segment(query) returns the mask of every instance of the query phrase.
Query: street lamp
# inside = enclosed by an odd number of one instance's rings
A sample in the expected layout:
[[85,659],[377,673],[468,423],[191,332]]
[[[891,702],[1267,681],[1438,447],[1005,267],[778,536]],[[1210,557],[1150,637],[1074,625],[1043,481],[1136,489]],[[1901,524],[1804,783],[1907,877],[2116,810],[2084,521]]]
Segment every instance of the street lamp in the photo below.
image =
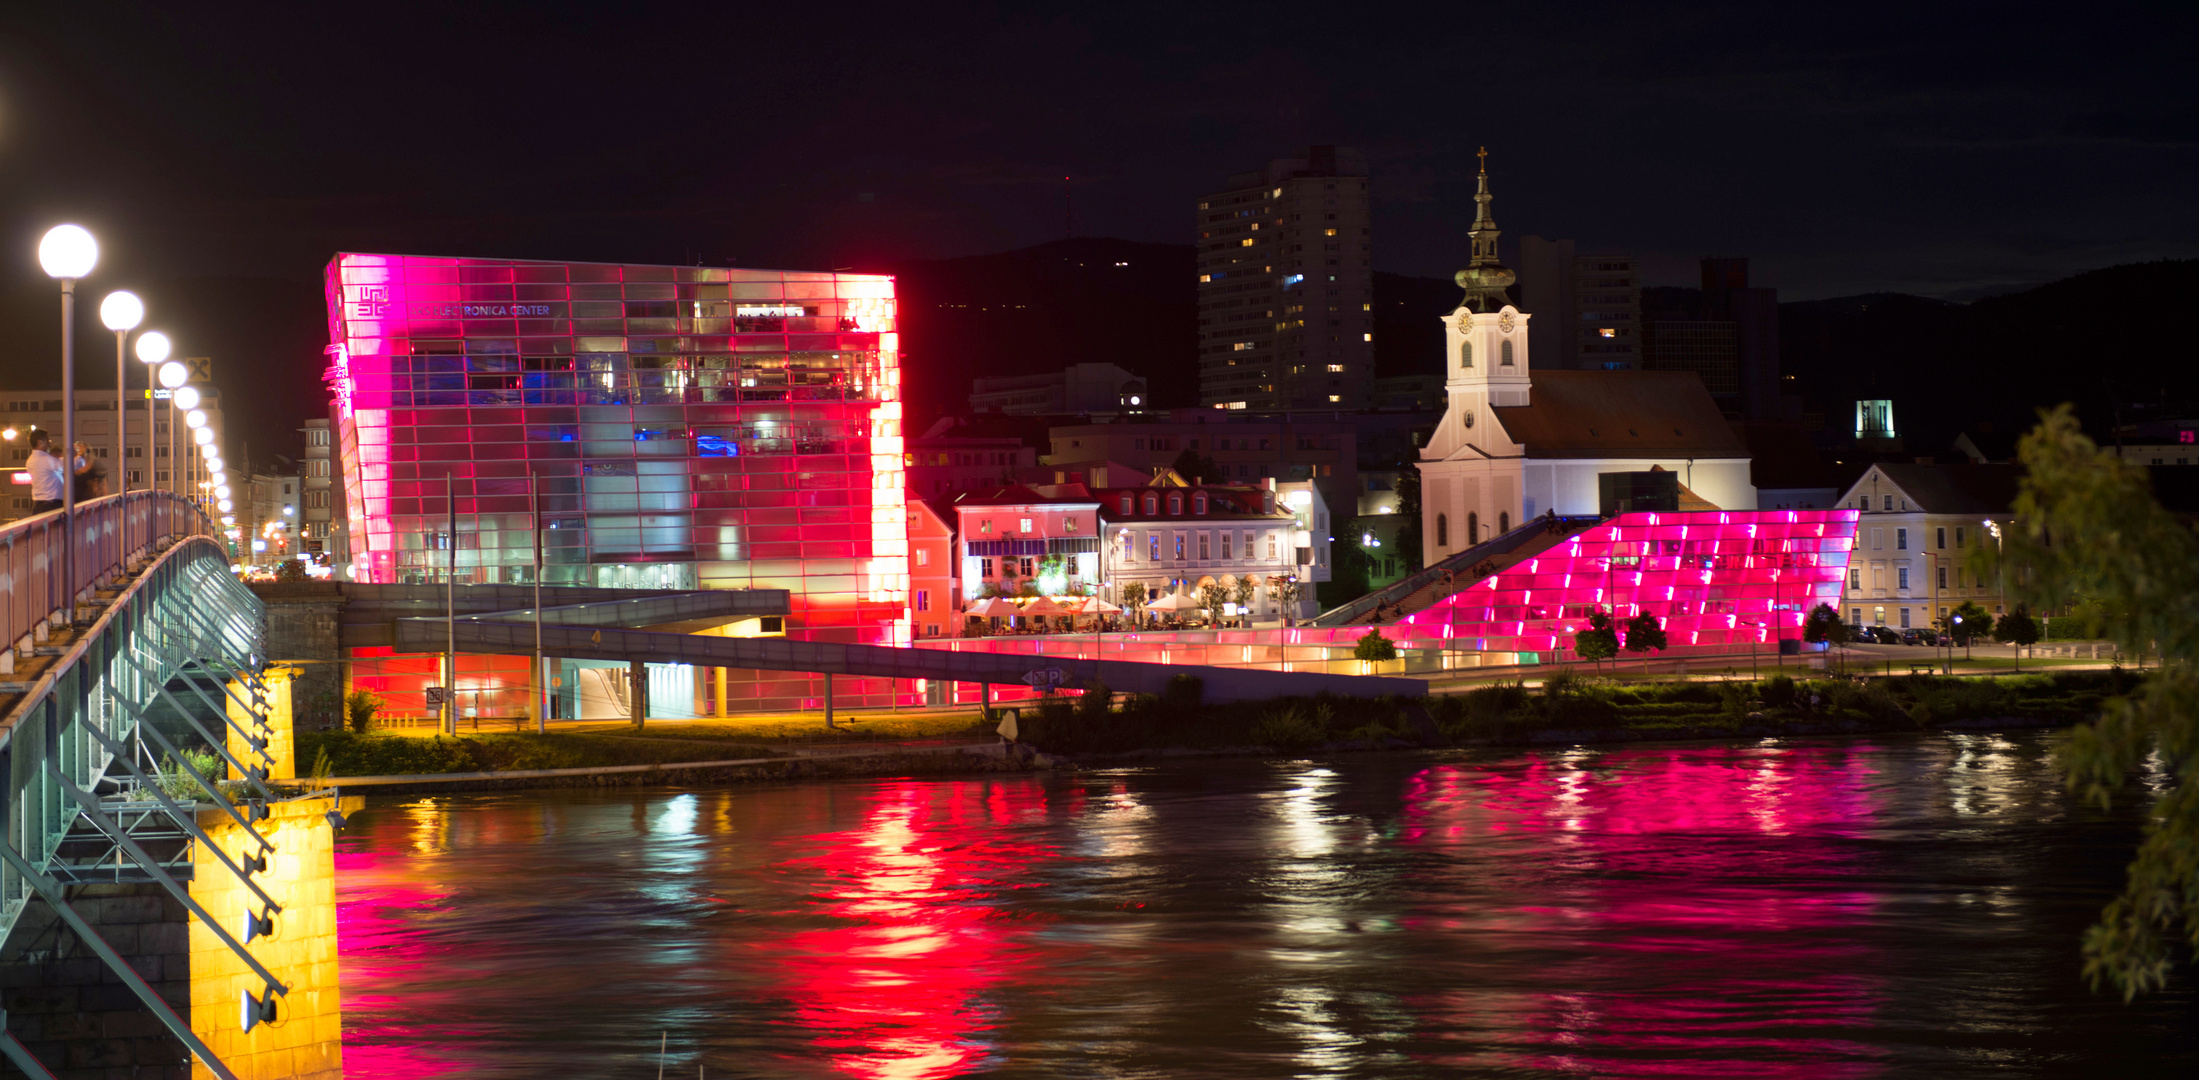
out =
[[158,367],[157,373],[160,386],[171,391],[169,414],[171,421],[170,447],[171,489],[173,493],[180,495],[184,493],[184,481],[177,452],[179,434],[177,430],[177,411],[172,393],[186,384],[189,378],[189,367],[180,361],[168,360]]
[[62,444],[65,464],[62,488],[64,519],[64,590],[70,622],[74,622],[76,611],[74,492],[74,433],[73,309],[76,282],[91,272],[98,260],[98,245],[90,233],[78,225],[64,223],[49,230],[41,240],[37,254],[43,271],[60,282],[62,295]]
[[117,421],[114,442],[115,467],[117,471],[116,491],[126,493],[128,489],[127,472],[125,468],[126,446],[127,336],[143,321],[144,305],[135,294],[127,291],[116,291],[108,295],[101,304],[102,323],[116,334],[117,350]]
[[148,384],[146,424],[146,482],[148,491],[153,489],[156,476],[155,446],[156,416],[155,390],[157,386],[160,366],[170,355],[171,343],[166,334],[158,331],[147,331],[139,335],[135,350],[138,360],[147,366]]

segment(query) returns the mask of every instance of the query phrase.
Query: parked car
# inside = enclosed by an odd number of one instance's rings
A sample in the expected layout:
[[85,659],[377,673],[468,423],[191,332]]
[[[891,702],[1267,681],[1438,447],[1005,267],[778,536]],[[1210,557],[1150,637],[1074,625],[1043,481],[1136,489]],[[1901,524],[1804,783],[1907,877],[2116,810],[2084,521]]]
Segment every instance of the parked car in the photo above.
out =
[[1915,646],[1925,646],[1935,644],[1934,636],[1925,630],[1917,629],[1903,629],[1899,635],[1901,644]]
[[1885,626],[1877,626],[1872,628],[1873,640],[1881,644],[1902,644],[1900,633],[1896,628]]

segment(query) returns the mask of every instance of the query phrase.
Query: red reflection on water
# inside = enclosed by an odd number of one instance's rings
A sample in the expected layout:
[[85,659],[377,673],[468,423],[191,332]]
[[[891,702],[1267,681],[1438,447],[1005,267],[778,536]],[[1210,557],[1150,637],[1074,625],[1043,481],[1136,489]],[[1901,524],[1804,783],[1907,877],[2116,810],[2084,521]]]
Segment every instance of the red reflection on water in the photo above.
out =
[[1862,880],[1858,841],[1877,817],[1860,748],[1766,748],[1753,754],[1680,748],[1552,754],[1487,769],[1464,765],[1427,770],[1408,784],[1403,844],[1441,847],[1521,842],[1561,852],[1552,873],[1514,881],[1430,882],[1439,890],[1471,898],[1410,920],[1414,929],[1442,935],[1469,949],[1550,951],[1539,985],[1566,989],[1476,987],[1409,1001],[1429,1029],[1476,1047],[1435,1059],[1453,1067],[1550,1069],[1599,1075],[1842,1078],[1877,1073],[1881,1050],[1842,1036],[1873,1026],[1885,990],[1857,930],[1881,900]]
[[807,899],[810,914],[826,916],[834,925],[754,943],[783,974],[798,1018],[839,1071],[870,1080],[922,1080],[965,1073],[989,1055],[999,1007],[985,995],[1024,965],[1023,925],[1004,920],[999,898],[1037,863],[1057,856],[1041,846],[969,838],[1001,835],[990,828],[1043,808],[1043,796],[1028,786],[923,783],[902,780],[876,790],[859,829],[801,837],[802,846],[821,849],[793,864],[823,878],[822,890]]

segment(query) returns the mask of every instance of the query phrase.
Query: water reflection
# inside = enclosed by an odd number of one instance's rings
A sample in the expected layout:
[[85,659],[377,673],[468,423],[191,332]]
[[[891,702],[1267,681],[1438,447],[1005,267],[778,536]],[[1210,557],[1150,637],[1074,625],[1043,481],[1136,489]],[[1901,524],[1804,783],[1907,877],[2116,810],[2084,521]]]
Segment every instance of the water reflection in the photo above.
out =
[[2133,827],[2076,806],[2058,790],[2038,737],[1961,738],[1494,753],[1441,762],[1398,754],[1291,764],[1222,761],[1039,777],[885,781],[678,793],[548,793],[412,803],[362,812],[339,852],[349,1076],[647,1076],[664,1037],[671,1075],[777,1075],[908,1080],[959,1075],[1438,1076],[2047,1076],[2196,1062],[2188,988],[2132,1009],[2084,995],[2076,978],[2075,933],[2117,883]]

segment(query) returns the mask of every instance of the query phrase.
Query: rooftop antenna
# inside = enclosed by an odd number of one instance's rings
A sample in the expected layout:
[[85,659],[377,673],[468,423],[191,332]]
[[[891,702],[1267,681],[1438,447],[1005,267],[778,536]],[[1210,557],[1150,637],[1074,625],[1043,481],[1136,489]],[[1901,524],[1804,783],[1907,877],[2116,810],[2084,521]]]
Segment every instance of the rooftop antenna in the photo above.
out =
[[1074,233],[1073,204],[1073,197],[1070,185],[1071,176],[1064,176],[1065,224],[1065,239],[1073,239]]

